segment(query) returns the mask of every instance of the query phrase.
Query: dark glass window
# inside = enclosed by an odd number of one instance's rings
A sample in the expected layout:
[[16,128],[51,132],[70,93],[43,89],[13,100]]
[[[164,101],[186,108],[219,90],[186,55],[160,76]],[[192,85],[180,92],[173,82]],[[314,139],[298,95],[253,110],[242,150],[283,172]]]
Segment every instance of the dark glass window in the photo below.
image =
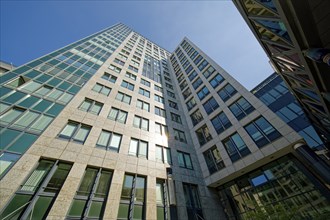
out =
[[234,162],[251,153],[242,139],[238,133],[235,133],[222,141],[229,156],[232,162]]
[[195,112],[190,115],[191,121],[192,119],[192,124],[195,126],[196,125],[201,121],[203,120],[203,117],[199,109],[195,111]]
[[177,150],[178,156],[178,158],[179,166],[185,168],[189,169],[193,169],[192,160],[191,162],[190,154],[184,152],[178,151]]
[[227,85],[222,88],[222,89],[218,91],[218,95],[221,97],[223,101],[226,101],[235,94],[238,92],[233,88],[233,86],[229,84],[227,84]]
[[36,168],[31,174],[28,179],[24,182],[3,211],[1,215],[1,219],[4,217],[9,215],[11,219],[45,219],[53,204],[72,166],[73,165],[58,161],[46,160],[42,159]]
[[243,118],[247,115],[254,111],[254,107],[247,101],[246,100],[245,98],[241,97],[241,98],[236,101],[236,102],[229,106],[230,109],[237,119],[239,120]]
[[208,142],[208,141],[212,140],[212,137],[206,124],[202,126],[202,127],[195,131],[196,135],[201,146]]
[[219,151],[215,145],[208,150],[203,153],[205,161],[206,161],[207,166],[210,173],[211,174],[215,173],[215,172],[224,168],[225,166],[222,158]]
[[207,87],[205,86],[200,90],[199,90],[197,94],[200,100],[202,100],[210,93]]
[[281,135],[267,120],[262,117],[261,117],[244,127],[254,141],[257,145],[258,147],[262,147],[267,144],[276,139],[280,137]]
[[214,127],[218,134],[222,133],[222,132],[233,125],[231,123],[225,114],[226,113],[222,112],[216,116],[212,119],[211,120],[212,123]]
[[206,114],[210,114],[218,108],[219,106],[217,102],[214,98],[213,96],[212,98],[211,98],[204,103],[203,106],[205,110],[208,113]]
[[210,80],[210,84],[211,84],[213,88],[215,88],[221,84],[224,80],[224,78],[219,74],[218,74]]
[[104,210],[106,205],[108,194],[112,176],[112,172],[101,168],[95,168],[87,167],[86,171],[74,198],[68,213],[68,218],[93,219],[102,219],[104,214]]

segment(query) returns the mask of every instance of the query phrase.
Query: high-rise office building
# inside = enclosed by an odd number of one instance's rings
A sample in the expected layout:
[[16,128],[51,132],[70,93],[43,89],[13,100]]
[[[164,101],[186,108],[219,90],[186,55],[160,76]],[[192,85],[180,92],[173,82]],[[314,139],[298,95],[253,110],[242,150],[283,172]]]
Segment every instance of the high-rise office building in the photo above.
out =
[[330,43],[330,9],[330,1],[325,0],[232,0],[251,30],[268,56],[273,67],[276,72],[281,75],[289,89],[295,97],[327,147],[330,149],[330,77],[329,73]]
[[129,219],[230,219],[251,216],[261,210],[271,214],[279,207],[294,211],[298,210],[301,217],[313,217],[329,211],[329,189],[315,167],[304,165],[306,158],[299,151],[305,152],[303,139],[252,94],[248,91],[188,39],[184,39],[172,54],[124,25],[117,24],[1,75],[0,121],[1,125],[1,157],[0,207],[2,219]]

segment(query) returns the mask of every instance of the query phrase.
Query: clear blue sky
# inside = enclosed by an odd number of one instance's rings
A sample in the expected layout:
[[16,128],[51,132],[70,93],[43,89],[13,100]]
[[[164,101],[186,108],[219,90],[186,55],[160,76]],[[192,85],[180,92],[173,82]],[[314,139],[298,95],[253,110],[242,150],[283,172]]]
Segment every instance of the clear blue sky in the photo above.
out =
[[247,88],[251,89],[273,72],[264,53],[231,1],[74,1],[5,1],[1,0],[0,26],[1,30],[0,45],[0,59],[17,65],[21,65],[29,61],[119,22],[126,24],[134,30],[171,52],[172,52],[185,35],[221,66]]

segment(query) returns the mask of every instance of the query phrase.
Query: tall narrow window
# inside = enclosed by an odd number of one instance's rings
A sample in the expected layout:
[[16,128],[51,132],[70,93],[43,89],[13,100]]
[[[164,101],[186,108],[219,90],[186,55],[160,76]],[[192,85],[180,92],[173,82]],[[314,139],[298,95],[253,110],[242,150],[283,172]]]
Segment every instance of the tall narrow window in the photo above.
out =
[[132,174],[125,174],[125,176],[122,190],[121,197],[117,219],[121,219],[123,220],[130,219],[134,219],[139,220],[145,219],[145,196],[146,182],[146,178],[141,176],[139,176]]
[[215,145],[208,150],[203,153],[206,163],[210,173],[211,174],[225,167],[225,166],[219,151]]
[[156,194],[157,212],[157,220],[167,220],[171,217],[169,215],[168,204],[168,197],[166,181],[161,179],[157,179],[156,182]]
[[45,219],[65,180],[72,166],[71,164],[65,163],[60,161],[56,161],[41,159],[39,163],[35,170],[31,173],[29,177],[23,184],[19,189],[3,211],[0,217],[2,219],[24,219]]
[[184,195],[186,203],[187,212],[188,216],[188,219],[204,219],[201,205],[199,198],[198,186],[187,183],[183,183]]
[[101,168],[95,168],[87,167],[83,178],[74,198],[68,213],[68,218],[81,219],[102,219],[104,214],[104,210],[106,205],[108,194],[112,176],[112,172]]

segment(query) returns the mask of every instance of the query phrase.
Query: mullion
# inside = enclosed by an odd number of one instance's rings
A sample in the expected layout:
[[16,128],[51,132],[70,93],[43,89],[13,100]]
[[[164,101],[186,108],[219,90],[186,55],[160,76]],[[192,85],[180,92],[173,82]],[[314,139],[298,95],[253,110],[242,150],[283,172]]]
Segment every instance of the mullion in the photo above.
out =
[[34,193],[32,200],[31,199],[30,203],[21,216],[21,219],[27,219],[28,216],[34,207],[36,203],[40,196],[41,194],[42,196],[43,191],[46,187],[52,176],[53,176],[57,169],[58,165],[58,161],[59,160],[55,161],[55,162],[50,170],[46,176],[43,180],[41,185],[40,185],[38,190]]
[[98,185],[99,180],[101,175],[102,168],[101,167],[98,171],[98,172],[93,182],[94,182],[92,189],[90,192],[88,197],[87,198],[87,199],[84,212],[83,216],[85,219],[86,215],[87,217],[91,206],[92,200],[93,200],[96,189],[96,188]]

